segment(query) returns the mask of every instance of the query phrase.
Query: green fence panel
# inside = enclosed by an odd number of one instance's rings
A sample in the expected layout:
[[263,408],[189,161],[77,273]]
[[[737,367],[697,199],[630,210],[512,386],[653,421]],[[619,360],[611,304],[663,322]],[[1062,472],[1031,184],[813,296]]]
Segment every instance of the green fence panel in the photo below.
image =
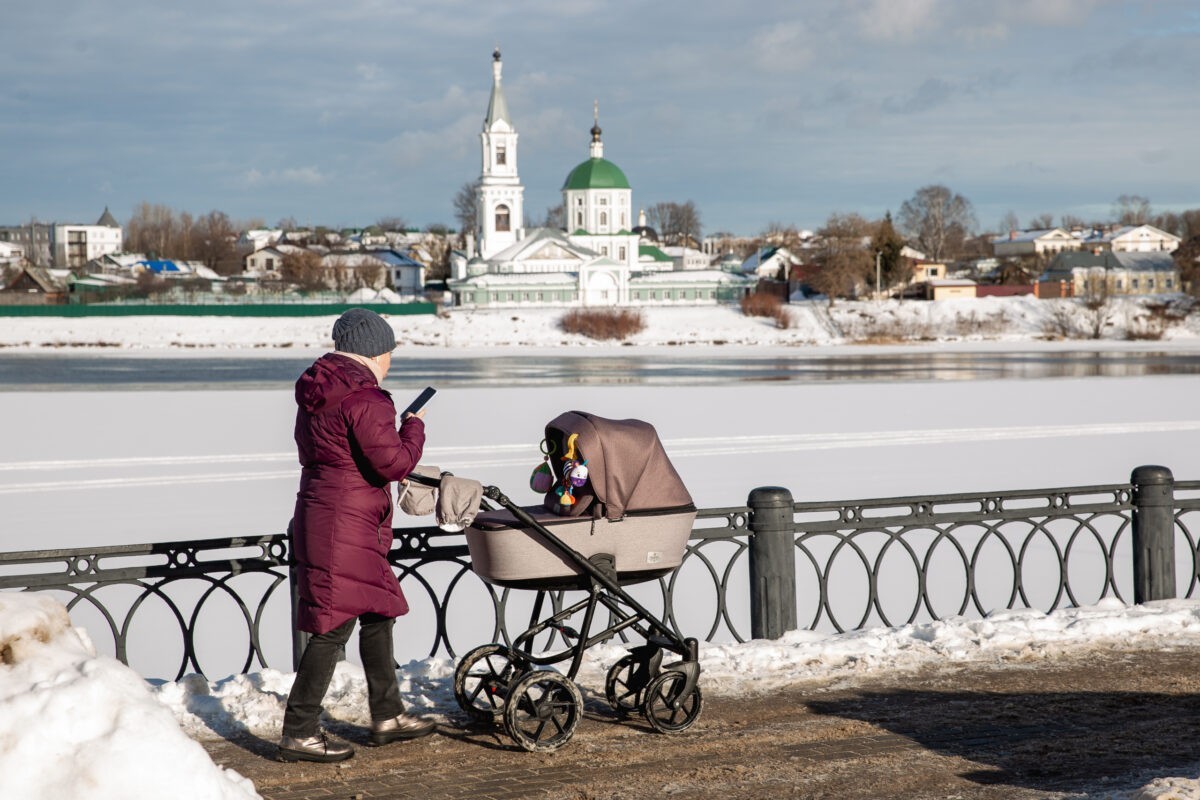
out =
[[437,305],[428,301],[396,304],[374,303],[290,303],[268,304],[217,304],[143,305],[121,304],[35,305],[0,305],[0,317],[110,317],[133,316],[212,316],[235,317],[290,317],[335,316],[353,307],[366,307],[385,315],[416,315],[437,313]]

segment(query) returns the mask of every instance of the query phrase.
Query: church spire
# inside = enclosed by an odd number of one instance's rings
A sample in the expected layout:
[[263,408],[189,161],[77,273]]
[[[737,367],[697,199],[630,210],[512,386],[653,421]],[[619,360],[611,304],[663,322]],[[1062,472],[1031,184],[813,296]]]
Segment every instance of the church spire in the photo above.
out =
[[502,121],[511,126],[507,105],[501,84],[502,76],[502,68],[501,53],[498,47],[493,51],[493,84],[486,117],[484,123],[484,130],[490,130],[496,122]]
[[594,103],[594,124],[591,130],[592,139],[590,146],[590,154],[591,158],[603,158],[603,144],[601,140],[601,129],[598,123],[598,99]]

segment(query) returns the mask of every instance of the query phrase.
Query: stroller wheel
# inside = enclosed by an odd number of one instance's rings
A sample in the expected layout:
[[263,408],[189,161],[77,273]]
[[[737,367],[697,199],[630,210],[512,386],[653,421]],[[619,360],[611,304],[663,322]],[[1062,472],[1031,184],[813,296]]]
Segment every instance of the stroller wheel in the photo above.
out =
[[570,739],[582,715],[583,703],[578,687],[568,678],[556,672],[542,670],[529,672],[522,676],[511,686],[504,710],[504,724],[506,732],[525,750],[533,752],[546,752],[555,750]]
[[647,720],[655,730],[661,733],[678,733],[690,727],[700,716],[702,709],[702,695],[698,685],[685,697],[680,697],[686,682],[685,677],[678,672],[667,671],[661,674],[651,681],[645,690],[642,711]]
[[611,707],[621,715],[628,715],[638,713],[642,705],[642,691],[645,687],[645,683],[636,679],[635,674],[638,659],[632,655],[626,655],[616,662],[608,671],[605,686],[606,697]]
[[502,716],[509,683],[516,676],[517,670],[513,663],[509,649],[502,644],[489,644],[476,648],[465,655],[456,668],[454,678],[454,693],[459,706],[476,722],[499,722]]

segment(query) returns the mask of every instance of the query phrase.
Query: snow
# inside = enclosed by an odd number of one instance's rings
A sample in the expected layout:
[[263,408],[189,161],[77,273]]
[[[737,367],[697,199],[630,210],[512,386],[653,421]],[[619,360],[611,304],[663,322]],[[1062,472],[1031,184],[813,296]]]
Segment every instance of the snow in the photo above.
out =
[[28,800],[83,798],[90,800],[124,800],[184,797],[208,800],[259,798],[251,782],[230,770],[216,767],[201,746],[181,730],[167,705],[163,704],[137,674],[112,658],[96,655],[83,631],[72,627],[64,605],[38,594],[0,592],[0,797]]
[[[1138,463],[1166,463],[1181,480],[1200,476],[1200,423],[1193,408],[1200,377],[1148,377],[822,385],[634,386],[444,389],[429,408],[430,462],[502,487],[520,486],[538,459],[535,443],[546,420],[571,407],[613,417],[637,416],[654,422],[699,506],[741,505],[750,487],[785,483],[804,500],[1120,483]],[[10,531],[36,531],[38,546],[53,547],[280,532],[296,491],[289,390],[165,392],[0,392],[0,417],[25,419],[36,403],[40,418],[104,420],[104,425],[15,426],[7,434],[0,469],[0,510]],[[95,649],[54,600],[35,594],[0,593],[0,797],[179,797],[257,797],[249,782],[212,764],[194,740],[246,731],[273,740],[293,675],[271,669],[209,681],[196,675],[152,685]],[[841,634],[794,632],[777,641],[701,645],[704,693],[730,696],[796,685],[820,688],[950,663],[1020,666],[1116,646],[1152,651],[1200,645],[1200,603],[1167,601],[1129,608],[1109,599],[1092,606],[1053,612],[1021,611]],[[1043,341],[1055,303],[1022,297],[937,302],[797,304],[789,330],[726,308],[643,308],[648,327],[631,342],[707,358],[716,354],[792,352],[810,345],[821,356],[869,351],[857,343],[887,330],[928,334],[939,341],[882,349],[1078,349],[1082,343]],[[281,319],[161,317],[0,319],[0,347],[9,352],[53,352],[70,347],[105,353],[308,356],[328,349],[333,316]],[[563,310],[525,309],[391,318],[402,344],[390,383],[403,384],[405,352],[454,356],[570,346],[583,353],[622,354],[630,350],[565,334],[557,328]],[[456,713],[450,659],[410,660],[398,672],[404,701],[416,710],[444,718]],[[1155,342],[1116,341],[1138,312],[1135,303],[1122,303],[1102,348],[1188,351],[1200,348],[1200,331],[1189,321]],[[358,665],[340,664],[325,704],[330,718],[366,724],[365,680]],[[1200,779],[1164,776],[1140,790],[1138,798],[1200,800]],[[590,649],[579,682],[596,689],[622,650],[605,645]]]
[[[789,349],[814,345],[860,346],[864,342],[995,343],[1041,346],[1048,339],[1060,338],[1063,321],[1072,323],[1078,331],[1088,331],[1087,312],[1079,304],[1021,296],[929,301],[839,302],[807,301],[787,306],[792,326],[780,329],[772,319],[745,316],[731,306],[641,307],[646,329],[619,343],[602,343],[559,329],[564,309],[514,308],[468,311],[457,309],[435,315],[390,316],[402,353],[406,347],[443,348],[438,354],[487,351],[502,347],[573,347],[592,351],[628,347],[673,347],[697,344]],[[153,352],[188,350],[236,353],[251,349],[258,355],[273,352],[286,355],[328,347],[334,314],[327,317],[263,318],[226,318],[157,316],[133,317],[29,317],[0,319],[0,349],[18,352],[65,348],[102,348],[106,350]],[[1104,339],[1114,344],[1146,324],[1142,301],[1126,299],[1111,303],[1111,324],[1104,327]],[[1159,346],[1172,341],[1200,347],[1200,320],[1190,318],[1165,331],[1163,341],[1143,343]]]

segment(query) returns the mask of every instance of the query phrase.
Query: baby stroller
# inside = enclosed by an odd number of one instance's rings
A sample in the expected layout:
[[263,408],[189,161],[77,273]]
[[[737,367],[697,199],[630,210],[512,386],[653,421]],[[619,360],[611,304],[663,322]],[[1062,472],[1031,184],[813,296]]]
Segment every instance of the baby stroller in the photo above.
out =
[[[680,566],[696,514],[695,506],[650,424],[636,420],[614,421],[576,410],[556,417],[545,427],[547,464],[540,469],[545,498],[542,506],[518,507],[494,487],[484,487],[484,494],[503,508],[480,513],[465,533],[474,572],[493,586],[537,590],[529,627],[509,644],[486,644],[467,653],[457,665],[454,681],[455,698],[468,715],[480,722],[502,723],[507,734],[527,751],[552,751],[569,741],[583,713],[583,701],[575,680],[586,649],[630,630],[645,640],[608,670],[604,692],[611,707],[621,715],[639,713],[660,733],[677,733],[690,727],[702,713],[697,640],[680,636],[636,601],[623,587],[665,576]],[[586,597],[540,620],[547,592],[567,589],[587,591]],[[535,636],[556,632],[567,646],[557,653],[534,653]],[[579,630],[567,626],[566,621],[582,612]],[[546,668],[569,661],[565,674]],[[665,651],[679,658],[663,664]]]

